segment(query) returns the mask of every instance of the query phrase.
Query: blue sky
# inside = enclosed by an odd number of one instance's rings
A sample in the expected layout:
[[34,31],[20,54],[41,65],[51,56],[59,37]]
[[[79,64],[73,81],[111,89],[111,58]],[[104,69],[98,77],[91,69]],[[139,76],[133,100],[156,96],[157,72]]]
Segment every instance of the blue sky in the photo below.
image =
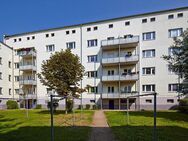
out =
[[168,9],[170,8],[174,8],[188,6],[188,0],[1,0],[0,17],[1,17],[0,24],[0,41],[2,38],[3,34],[8,34],[8,35],[12,34],[25,32],[55,27],[59,27],[67,25],[77,24],[86,22],[99,20],[112,18],[141,13]]

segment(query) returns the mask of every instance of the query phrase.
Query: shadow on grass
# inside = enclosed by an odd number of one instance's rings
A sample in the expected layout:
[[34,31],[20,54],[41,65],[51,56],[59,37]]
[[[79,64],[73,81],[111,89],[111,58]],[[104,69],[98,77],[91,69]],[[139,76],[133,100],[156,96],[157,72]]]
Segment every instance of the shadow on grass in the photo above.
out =
[[[11,131],[4,133],[0,133],[0,141],[20,141],[18,140],[25,141],[50,141],[50,127],[48,126],[39,126],[35,127],[27,126],[25,127],[21,127],[16,130]],[[151,141],[152,139],[153,131],[153,127],[149,126],[115,126],[111,128],[116,137],[119,141]],[[76,127],[55,127],[55,141],[88,141],[91,131],[91,127],[83,126],[78,126]],[[183,141],[187,140],[188,136],[188,129],[175,126],[171,126],[163,127],[161,126],[157,128],[157,134],[158,141]],[[97,136],[103,136],[102,140],[98,140],[96,141],[101,141],[105,140],[105,135],[101,134],[105,132],[105,130],[109,130],[109,128],[99,127],[97,127],[96,130],[103,131],[102,133],[99,133],[96,132]]]
[[[111,127],[113,132],[118,140],[121,141],[152,141],[153,139],[153,127],[149,126],[118,126],[120,127],[114,126],[116,127]],[[157,128],[157,140],[160,141],[183,141],[187,140],[188,136],[188,129],[175,126],[160,126],[158,127]]]
[[[168,111],[169,112],[164,111],[163,113],[163,111],[159,111],[158,113],[157,111],[157,118],[163,118],[174,121],[181,121],[188,122],[188,114],[186,114],[178,112]],[[130,116],[138,116],[149,117],[153,118],[153,111],[141,111],[139,112],[130,112]],[[122,114],[125,114],[123,111]]]

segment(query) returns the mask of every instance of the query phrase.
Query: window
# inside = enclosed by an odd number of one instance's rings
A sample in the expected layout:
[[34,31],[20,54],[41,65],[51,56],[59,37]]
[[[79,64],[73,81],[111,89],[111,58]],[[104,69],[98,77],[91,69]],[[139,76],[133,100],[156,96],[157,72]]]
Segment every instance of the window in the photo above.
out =
[[149,84],[151,85],[142,85],[142,91],[145,92],[155,92],[155,85],[153,84]]
[[177,16],[179,18],[183,17],[183,13],[178,13]]
[[97,39],[93,39],[95,40],[89,40],[87,41],[88,45],[88,47],[92,47],[97,46]]
[[76,43],[74,42],[67,42],[66,44],[67,48],[71,49],[75,49],[76,45]]
[[8,80],[11,81],[11,75],[9,75]]
[[168,91],[170,92],[174,92],[178,91],[178,84],[169,84],[168,87]]
[[15,94],[19,94],[19,89],[15,89]]
[[15,82],[18,82],[19,80],[19,76],[15,76]]
[[108,93],[114,93],[114,87],[108,87]]
[[143,58],[148,58],[155,57],[155,49],[150,49],[152,50],[143,50],[142,52]]
[[50,88],[46,88],[47,94],[48,94],[52,93],[52,89]]
[[142,71],[143,75],[154,75],[155,73],[155,67],[146,67],[148,68],[143,68]]
[[46,45],[46,52],[51,52],[55,51],[55,45],[53,44],[51,45]]
[[114,37],[107,37],[107,40],[114,40]]
[[14,39],[14,42],[17,42],[17,39]]
[[169,29],[168,34],[169,32],[169,36],[170,38],[182,36],[180,35],[183,33],[183,29],[181,28],[177,28],[175,29]]
[[113,24],[109,24],[109,28],[113,28]]
[[15,67],[15,69],[18,69],[19,67],[19,63],[14,63]]
[[108,70],[108,75],[114,75],[114,70]]
[[30,40],[30,37],[27,37],[27,40]]
[[11,67],[11,62],[9,60],[8,65],[10,69]]
[[91,28],[87,28],[88,33],[90,30],[91,32]]
[[145,32],[147,33],[143,33],[143,39],[144,41],[149,40],[155,40],[155,32]]
[[75,34],[76,32],[76,30],[72,30],[72,34]]
[[171,55],[176,55],[177,53],[177,56],[180,51],[180,48],[176,47],[171,47],[168,49],[169,55],[173,56]]
[[98,93],[98,87],[96,86],[92,87],[89,87],[88,89],[88,93]]
[[35,36],[32,36],[32,39],[35,39]]
[[69,31],[66,31],[66,35],[70,34],[69,33]]
[[0,80],[2,80],[2,72],[0,72]]
[[9,89],[9,95],[11,95],[11,89]]
[[177,74],[177,72],[175,68],[173,67],[171,66],[173,65],[168,65],[168,70],[169,74]]
[[98,27],[96,25],[93,29],[95,30],[93,31],[98,30]]
[[127,93],[131,93],[131,91],[132,87],[130,86],[125,86],[124,89],[124,91],[122,92]]
[[55,35],[55,33],[51,33],[51,37],[54,37]]
[[2,65],[2,58],[0,56],[0,65]]
[[174,103],[174,99],[167,99],[167,103]]
[[49,36],[49,34],[46,34],[46,38],[50,37]]
[[2,95],[2,87],[0,87],[0,95]]
[[150,18],[150,22],[154,22],[156,20],[154,16],[153,18]]
[[97,75],[97,71],[90,71],[86,74],[88,74],[88,78],[94,78],[95,77],[96,79]]
[[130,21],[126,21],[125,24],[125,26],[129,26],[130,25]]
[[172,14],[170,15],[168,15],[168,19],[173,19],[174,17],[174,15]]
[[90,55],[92,56],[88,56],[88,62],[97,62],[97,55]]
[[147,23],[147,19],[142,19],[142,23]]
[[146,101],[145,99],[146,103],[152,103],[152,99],[146,99]]
[[20,38],[17,40],[21,41],[23,39]]

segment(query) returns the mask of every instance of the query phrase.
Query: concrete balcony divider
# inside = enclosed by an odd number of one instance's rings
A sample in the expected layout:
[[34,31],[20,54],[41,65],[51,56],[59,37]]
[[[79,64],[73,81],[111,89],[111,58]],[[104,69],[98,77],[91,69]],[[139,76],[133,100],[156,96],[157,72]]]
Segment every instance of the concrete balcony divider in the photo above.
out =
[[139,42],[139,37],[137,36],[135,36],[131,38],[119,38],[111,40],[105,40],[101,41],[101,46],[108,46],[122,44],[136,43]]
[[121,76],[117,75],[106,76],[102,76],[102,81],[134,81],[138,80],[138,74],[129,74],[131,75],[127,74],[129,75],[119,75]]

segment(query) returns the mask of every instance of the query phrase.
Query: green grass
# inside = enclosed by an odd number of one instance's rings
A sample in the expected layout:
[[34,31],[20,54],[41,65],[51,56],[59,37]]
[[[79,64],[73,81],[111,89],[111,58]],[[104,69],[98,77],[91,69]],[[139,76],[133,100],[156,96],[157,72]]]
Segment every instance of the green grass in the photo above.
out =
[[[108,122],[116,138],[120,141],[150,141],[152,140],[153,130],[153,112],[148,111],[142,112],[130,112],[130,123],[131,124],[127,125],[127,121],[126,112],[118,111],[107,111],[106,114]],[[157,135],[158,141],[183,141],[188,140],[188,115],[172,111],[165,111],[163,112],[158,112],[157,115]]]
[[[29,118],[26,117],[26,111],[24,110],[0,110],[0,141],[50,141],[50,116],[49,111],[35,110],[29,110]],[[55,141],[83,141],[88,140],[89,135],[91,131],[90,125],[92,121],[93,111],[83,111],[82,117],[82,121],[81,119],[81,115],[79,111],[76,111],[75,116],[75,123],[73,128],[72,124],[73,126],[72,114],[69,114],[65,115],[63,111],[57,111],[54,116],[55,134]]]

